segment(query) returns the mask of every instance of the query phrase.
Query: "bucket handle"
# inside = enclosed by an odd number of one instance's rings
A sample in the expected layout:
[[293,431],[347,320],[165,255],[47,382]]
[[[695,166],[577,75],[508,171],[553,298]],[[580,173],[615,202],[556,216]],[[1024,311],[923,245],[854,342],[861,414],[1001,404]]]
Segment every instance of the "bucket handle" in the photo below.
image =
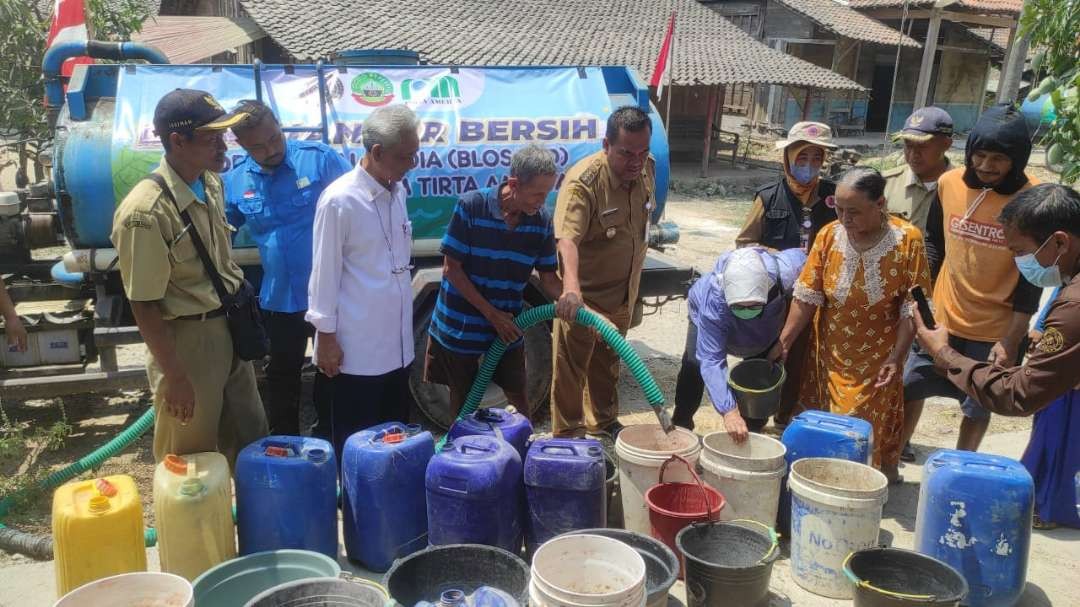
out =
[[732,523],[749,523],[764,528],[768,533],[771,543],[770,550],[763,555],[759,561],[759,563],[766,560],[774,551],[778,549],[778,536],[775,530],[771,527],[753,519],[735,519],[730,521]]
[[701,490],[704,495],[708,518],[710,520],[715,520],[719,513],[719,508],[714,512],[712,501],[704,483],[690,462],[678,454],[672,454],[661,466],[659,477],[659,484],[665,484],[664,477],[668,465],[677,460],[686,466],[695,482]]
[[[339,579],[355,584],[372,588],[377,590],[387,597],[389,597],[389,592],[385,587],[377,582],[365,579],[346,571],[341,571],[338,576]],[[394,601],[389,598],[385,604],[388,607],[394,605]]]
[[928,601],[937,598],[935,595],[925,595],[909,594],[892,591],[876,587],[868,582],[857,577],[849,566],[851,558],[855,555],[855,551],[851,551],[843,562],[842,571],[851,583],[858,587],[864,588],[875,592],[901,599],[919,601]]

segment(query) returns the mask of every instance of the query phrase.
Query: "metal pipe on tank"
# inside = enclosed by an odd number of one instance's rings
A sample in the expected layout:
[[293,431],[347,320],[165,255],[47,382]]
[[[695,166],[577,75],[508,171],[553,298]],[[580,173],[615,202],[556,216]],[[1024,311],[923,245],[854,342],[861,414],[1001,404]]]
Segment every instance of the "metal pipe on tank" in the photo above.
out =
[[58,108],[63,105],[63,80],[61,68],[66,59],[83,56],[120,61],[132,59],[140,59],[153,64],[168,64],[169,60],[166,55],[156,48],[148,45],[131,42],[67,41],[50,47],[43,57],[42,70],[45,83],[47,105],[51,108]]
[[[96,271],[97,272],[105,272],[117,269],[117,254],[114,248],[97,248],[95,249],[78,249],[67,252],[62,258],[63,266],[66,271],[71,273]],[[258,265],[262,262],[257,248],[251,247],[233,248],[231,258],[238,264],[244,266]]]

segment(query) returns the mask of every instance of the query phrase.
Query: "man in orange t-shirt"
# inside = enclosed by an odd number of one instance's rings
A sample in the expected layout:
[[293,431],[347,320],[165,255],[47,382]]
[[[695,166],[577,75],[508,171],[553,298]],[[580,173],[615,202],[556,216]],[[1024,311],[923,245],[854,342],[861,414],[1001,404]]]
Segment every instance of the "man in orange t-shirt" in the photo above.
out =
[[[984,113],[969,135],[965,153],[965,167],[946,172],[939,180],[937,201],[931,204],[926,229],[927,253],[935,285],[933,295],[936,320],[948,330],[950,346],[964,355],[984,362],[997,360],[1009,366],[1023,355],[1021,344],[1027,332],[1031,314],[1036,311],[1041,291],[1020,276],[1005,240],[1004,229],[997,219],[1002,208],[1019,192],[1038,182],[1024,172],[1031,152],[1031,138],[1023,116],[1011,106],[997,106]],[[956,449],[977,450],[989,425],[990,413],[933,370],[932,358],[915,347],[906,365],[904,383],[905,407],[922,408],[923,400],[930,396],[948,396],[962,400],[963,417]],[[905,441],[914,430],[914,422],[905,431]]]

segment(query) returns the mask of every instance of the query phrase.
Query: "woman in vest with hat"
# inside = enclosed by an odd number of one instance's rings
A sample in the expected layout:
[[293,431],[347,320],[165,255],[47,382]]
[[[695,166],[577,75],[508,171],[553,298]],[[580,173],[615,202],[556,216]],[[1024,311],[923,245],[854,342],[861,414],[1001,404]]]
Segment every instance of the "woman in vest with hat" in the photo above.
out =
[[[776,182],[757,190],[748,218],[736,240],[737,247],[759,245],[778,250],[797,248],[808,251],[819,229],[837,218],[833,202],[835,183],[821,176],[820,172],[829,151],[838,148],[833,142],[829,125],[816,122],[798,122],[791,128],[786,139],[776,142],[776,148],[782,151],[783,176]],[[804,332],[791,347],[785,366],[788,378],[784,387],[779,410],[774,417],[777,426],[785,426],[795,412],[809,332]]]

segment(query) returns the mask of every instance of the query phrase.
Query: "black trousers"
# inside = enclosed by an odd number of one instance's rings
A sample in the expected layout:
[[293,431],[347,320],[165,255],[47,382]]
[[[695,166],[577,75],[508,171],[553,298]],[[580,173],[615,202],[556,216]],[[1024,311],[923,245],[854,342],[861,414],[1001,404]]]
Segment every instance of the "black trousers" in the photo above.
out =
[[[698,333],[698,329],[694,322],[690,321],[688,325],[685,347],[677,380],[675,396],[675,408],[671,420],[678,426],[693,430],[694,426],[693,418],[700,406],[704,394],[705,386],[701,373],[700,364],[696,351],[696,344]],[[758,419],[744,418],[749,431],[758,432],[765,426],[767,419]],[[767,351],[760,355],[747,358],[763,358]]]
[[329,400],[324,406],[330,410],[330,430],[335,451],[340,466],[343,446],[348,437],[360,430],[385,422],[408,422],[409,406],[409,387],[410,365],[378,376],[367,376],[340,374],[332,378],[318,374],[325,383],[324,387],[316,390],[316,400]]
[[286,313],[263,310],[263,314],[270,341],[270,356],[265,368],[268,391],[264,404],[271,434],[299,436],[301,432],[300,425],[301,374],[305,359],[308,341],[314,334],[314,328],[304,320],[305,312]]

